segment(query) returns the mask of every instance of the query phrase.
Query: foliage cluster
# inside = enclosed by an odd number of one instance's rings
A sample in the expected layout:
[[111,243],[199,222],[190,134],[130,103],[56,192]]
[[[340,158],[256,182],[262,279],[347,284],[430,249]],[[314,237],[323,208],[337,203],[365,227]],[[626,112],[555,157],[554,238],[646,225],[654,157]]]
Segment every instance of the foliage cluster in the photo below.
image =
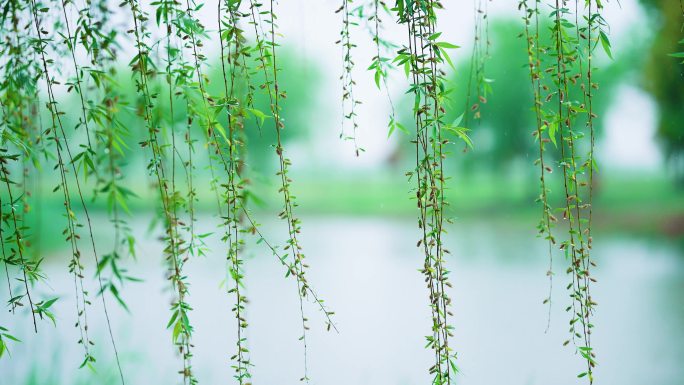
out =
[[[309,324],[307,303],[321,310],[327,329],[336,329],[332,312],[307,281],[308,264],[300,241],[302,228],[292,187],[282,106],[288,96],[283,88],[277,5],[274,0],[220,0],[215,4],[218,31],[207,30],[197,15],[206,2],[191,0],[124,0],[116,11],[107,0],[7,0],[0,10],[2,48],[0,174],[2,189],[0,239],[11,312],[29,311],[36,333],[42,319],[56,320],[50,309],[58,298],[37,298],[35,288],[46,284],[39,253],[31,248],[31,238],[36,236],[24,218],[32,209],[32,190],[44,177],[43,173],[52,167],[59,180],[52,193],[59,193],[64,205],[64,238],[71,250],[67,268],[74,280],[75,317],[83,352],[82,367],[94,368],[96,361],[88,320],[93,298],[99,296],[118,365],[118,353],[108,314],[108,297],[126,307],[122,287],[135,279],[122,264],[136,253],[136,241],[126,221],[133,193],[122,170],[133,154],[145,154],[147,162],[139,167],[154,188],[169,285],[173,298],[167,326],[181,362],[179,372],[183,384],[198,384],[193,368],[193,338],[191,282],[185,267],[198,256],[208,255],[207,233],[198,233],[196,226],[200,170],[209,170],[226,266],[226,295],[231,298],[236,340],[231,362],[237,384],[250,384],[252,367],[247,330],[244,254],[249,239],[264,245],[296,285],[303,351],[303,374],[299,380],[309,382],[307,350]],[[493,88],[486,63],[490,53],[488,0],[475,1],[475,36],[468,80],[461,111],[451,107],[447,68],[456,69],[450,55],[458,46],[443,39],[441,30],[443,3],[438,0],[396,0],[392,5],[380,0],[343,0],[339,9],[343,116],[342,138],[353,140],[357,157],[364,150],[357,140],[356,105],[352,29],[364,25],[377,51],[368,68],[389,99],[388,71],[401,68],[410,82],[406,93],[412,97],[412,128],[397,123],[393,106],[388,122],[390,136],[397,129],[410,133],[415,163],[406,175],[413,184],[421,261],[431,318],[425,345],[435,359],[429,369],[433,384],[454,384],[457,367],[447,254],[444,244],[448,226],[445,165],[454,148],[474,148],[469,132],[480,120]],[[595,162],[595,52],[598,46],[612,56],[601,0],[557,0],[549,6],[538,0],[520,0],[518,6],[524,21],[524,36],[534,119],[533,144],[539,158],[533,164],[539,174],[540,236],[549,242],[549,265],[556,244],[567,259],[570,337],[565,345],[572,343],[587,365],[579,375],[592,383],[596,359],[591,340],[596,302],[592,299],[592,211]],[[264,238],[247,199],[255,195],[245,174],[246,161],[259,143],[249,140],[251,128],[270,131],[281,206],[278,216],[286,229],[286,243],[280,246]],[[105,246],[96,244],[86,194],[106,203],[115,244]],[[120,90],[117,62],[131,41],[133,56],[125,58],[137,95],[128,99]],[[211,40],[220,44],[220,71],[210,71],[204,42]],[[392,19],[405,31],[401,42],[392,42],[384,35],[383,22]],[[0,325],[0,357],[17,338]],[[77,96],[77,110],[67,110],[56,96],[63,92]],[[563,204],[552,208],[550,196],[557,180]],[[122,11],[129,23],[124,32],[113,20]],[[134,125],[122,122],[121,109],[136,115]],[[96,293],[87,287],[87,275],[97,277]],[[554,273],[549,266],[549,294],[546,302],[550,305]],[[142,134],[138,147],[129,146],[129,137]],[[93,271],[86,271],[85,255],[92,256]],[[120,382],[125,383],[125,372],[119,363]],[[548,178],[556,170],[562,178]]]

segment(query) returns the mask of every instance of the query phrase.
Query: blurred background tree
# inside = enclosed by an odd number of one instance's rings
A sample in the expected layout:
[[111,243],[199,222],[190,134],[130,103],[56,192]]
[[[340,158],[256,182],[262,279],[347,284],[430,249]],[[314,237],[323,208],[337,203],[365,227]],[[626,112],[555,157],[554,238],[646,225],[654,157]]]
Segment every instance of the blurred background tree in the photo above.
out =
[[[488,56],[485,63],[485,78],[490,82],[492,91],[486,95],[486,102],[479,102],[475,90],[476,79],[470,80],[472,61],[470,55],[455,66],[459,69],[450,75],[452,94],[445,121],[452,122],[467,114],[462,123],[467,120],[474,146],[472,150],[461,147],[466,156],[452,157],[450,167],[452,175],[467,178],[479,175],[501,181],[508,178],[512,181],[519,179],[529,190],[520,197],[528,201],[538,194],[537,170],[529,165],[538,157],[538,146],[532,135],[535,129],[534,114],[531,106],[533,98],[529,75],[525,41],[520,20],[514,19],[492,19],[490,23]],[[640,53],[644,50],[643,39],[635,39],[635,43],[620,53],[619,60],[610,60],[598,49],[601,62],[594,71],[594,79],[601,87],[594,95],[594,111],[599,117],[594,124],[599,139],[604,131],[602,118],[617,98],[616,89],[625,82],[631,81],[640,70]],[[547,23],[541,27],[541,46],[548,45],[551,25]],[[549,145],[547,154],[558,160],[560,152]],[[408,156],[410,145],[403,145],[404,156]],[[403,121],[407,124],[411,116],[403,116]],[[463,103],[468,98],[468,106]],[[474,104],[478,105],[477,109],[473,109]]]
[[680,42],[684,36],[682,29],[684,25],[684,9],[680,1],[640,0],[649,12],[649,16],[655,26],[655,37],[649,50],[646,51],[646,64],[643,70],[643,81],[644,89],[651,94],[657,103],[658,109],[658,123],[657,128],[658,138],[663,148],[667,162],[679,186],[684,187],[684,66],[679,59],[668,55],[682,50]]
[[[287,133],[282,139],[284,143],[300,143],[309,139],[315,124],[309,117],[311,112],[316,106],[320,90],[319,82],[321,77],[320,67],[309,61],[298,57],[287,47],[283,47],[278,59],[279,65],[279,82],[287,97],[287,102],[282,105],[282,119],[286,126]],[[275,172],[277,165],[277,159],[272,146],[275,142],[275,133],[270,123],[271,116],[246,118],[244,138],[249,145],[249,152],[246,159],[248,173],[269,176]],[[139,147],[138,143],[146,140],[146,133],[144,129],[133,128],[141,124],[133,103],[138,97],[134,81],[126,67],[118,71],[122,97],[130,104],[120,110],[118,118],[131,129],[131,136],[125,141],[129,148]],[[254,93],[254,108],[260,111],[269,111],[268,94],[257,87]],[[220,62],[213,60],[208,65],[207,78],[212,79],[222,78]],[[156,112],[161,116],[170,116],[170,111],[166,97],[159,97]],[[128,163],[134,165],[144,161],[148,155],[143,151],[130,151]],[[78,96],[72,94],[63,102],[66,110],[71,111],[80,108]],[[175,125],[185,125],[185,105],[176,105],[175,110]],[[153,88],[161,95],[166,95],[168,88],[163,78],[156,77]],[[207,84],[207,89],[210,94],[221,94],[223,87],[222,83],[214,81]],[[75,126],[77,117],[67,113],[64,118],[66,127]],[[263,74],[258,72],[253,74],[250,83],[256,85],[263,83]],[[206,157],[204,148],[196,148],[197,157]],[[133,166],[125,170],[131,173],[141,173],[140,168]],[[206,178],[207,171],[200,169],[196,172]],[[195,121],[193,131],[202,132]],[[245,84],[242,82],[239,92],[245,92]],[[72,132],[72,136],[80,136],[82,132]]]

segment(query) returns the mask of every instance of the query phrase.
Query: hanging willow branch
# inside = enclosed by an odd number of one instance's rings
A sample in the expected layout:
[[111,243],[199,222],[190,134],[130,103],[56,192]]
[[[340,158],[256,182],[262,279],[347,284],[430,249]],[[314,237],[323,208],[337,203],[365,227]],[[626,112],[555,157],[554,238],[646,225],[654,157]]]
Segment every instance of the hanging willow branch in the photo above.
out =
[[[77,41],[85,42],[83,45],[94,67],[88,69],[91,77],[96,80],[101,73],[97,66],[97,60],[98,52],[93,51],[94,45],[88,44],[87,37],[95,34],[89,7],[79,10],[78,28],[75,35],[72,35],[67,8],[68,0],[62,0],[61,5],[66,31],[65,42],[72,59],[76,80],[73,84],[68,82],[68,91],[75,89],[79,96],[82,115],[82,119],[76,127],[77,130],[81,125],[85,127],[87,142],[87,147],[80,153],[73,157],[64,131],[58,116],[58,123],[73,172],[78,196],[86,219],[92,250],[96,264],[96,275],[99,285],[98,293],[103,294],[105,286],[101,273],[101,262],[98,256],[89,213],[83,195],[78,177],[78,171],[75,165],[75,161],[81,161],[84,178],[88,177],[89,173],[97,173],[97,169],[94,165],[92,158],[95,154],[91,140],[89,121],[91,116],[86,105],[87,98],[84,94],[83,83],[83,70],[77,63],[75,50],[77,45]],[[112,330],[105,295],[100,295],[112,345],[114,350],[118,369],[122,384],[125,382]],[[103,44],[107,44],[107,39],[103,39]],[[49,76],[46,68],[45,76]],[[82,267],[78,269],[82,275]],[[108,287],[113,291],[111,283]],[[116,298],[121,301],[119,297],[115,294]],[[65,200],[70,199],[66,195]]]
[[[559,148],[561,158],[559,164],[563,172],[564,203],[560,210],[563,221],[567,226],[567,237],[559,245],[570,265],[566,270],[572,279],[566,288],[570,291],[571,303],[566,309],[571,314],[570,329],[571,338],[563,343],[567,346],[572,340],[586,363],[586,370],[578,375],[593,383],[593,369],[596,365],[595,356],[591,343],[592,324],[591,319],[596,303],[591,299],[590,284],[596,281],[590,274],[590,269],[596,264],[590,259],[591,243],[591,227],[593,192],[593,176],[596,166],[594,158],[594,115],[592,104],[592,89],[599,87],[592,80],[592,62],[594,49],[600,41],[607,55],[611,56],[609,40],[602,28],[607,25],[599,13],[594,11],[592,1],[586,1],[586,14],[582,15],[579,1],[575,1],[574,9],[569,8],[567,0],[556,0],[551,13],[550,44],[547,48],[540,45],[540,3],[536,0],[533,9],[523,0],[518,5],[524,11],[525,31],[530,79],[533,91],[536,122],[535,136],[539,143],[539,158],[536,162],[540,168],[541,193],[539,199],[543,208],[542,218],[538,227],[541,236],[549,241],[549,296],[544,302],[549,304],[549,323],[552,285],[552,254],[551,245],[557,243],[551,232],[552,224],[557,219],[552,215],[548,195],[550,190],[547,175],[553,170],[544,159],[545,145],[550,143]],[[580,129],[583,122],[589,131],[588,158],[582,159],[579,155],[579,147],[585,140],[585,133]],[[547,57],[546,69],[540,70],[544,61],[543,52]],[[599,2],[595,4],[598,9],[602,7]],[[548,93],[542,98],[542,92]]]
[[[80,343],[84,348],[84,360],[80,367],[91,366],[96,362],[89,345],[95,345],[88,335],[87,307],[92,303],[87,299],[88,293],[83,283],[84,273],[84,268],[81,262],[81,252],[78,245],[79,236],[76,228],[83,226],[78,223],[71,205],[71,196],[62,149],[63,144],[73,175],[77,195],[81,204],[81,208],[86,218],[86,223],[96,267],[100,265],[94,238],[91,219],[83,195],[75,163],[76,159],[72,155],[61,118],[62,113],[59,109],[54,93],[53,85],[58,84],[51,76],[46,55],[48,44],[43,38],[43,34],[48,34],[41,26],[39,12],[46,13],[50,8],[40,8],[35,0],[31,0],[31,11],[37,37],[35,44],[35,50],[39,53],[43,67],[41,76],[46,80],[48,99],[47,106],[51,116],[52,124],[45,134],[52,134],[55,145],[61,181],[60,186],[64,196],[64,201],[68,226],[64,233],[72,248],[72,259],[70,263],[70,270],[74,276],[74,281],[76,288],[76,302],[78,317],[77,326],[82,330]],[[124,384],[124,379],[112,330],[105,297],[101,297],[107,326],[115,356],[121,380]],[[99,273],[96,273],[98,280],[100,292],[103,292],[103,282]]]
[[[2,218],[1,226],[7,223],[12,229],[12,233],[5,239],[1,233],[3,258],[8,282],[8,292],[10,295],[9,303],[13,312],[17,306],[23,306],[21,300],[25,297],[28,301],[30,310],[32,315],[34,330],[37,334],[37,326],[36,317],[37,309],[32,299],[29,284],[33,281],[32,277],[40,277],[41,275],[38,269],[38,264],[34,264],[27,260],[24,255],[25,245],[22,234],[23,230],[19,225],[18,216],[16,212],[16,204],[12,192],[11,184],[15,183],[10,180],[7,164],[11,161],[17,162],[19,156],[3,154],[0,160],[0,170],[2,174],[0,177],[6,188],[9,202],[0,202],[0,215]],[[7,265],[19,266],[22,273],[20,280],[23,284],[25,292],[14,296],[10,285],[10,277]],[[11,254],[7,257],[5,250],[5,242],[9,243],[14,242],[14,247],[11,248]],[[3,209],[5,205],[9,206],[9,213],[5,214]]]
[[[147,132],[141,147],[151,150],[147,171],[154,180],[164,232],[164,253],[174,298],[167,327],[182,358],[182,383],[197,384],[192,367],[193,327],[190,322],[189,281],[184,266],[192,257],[206,254],[205,234],[196,233],[197,170],[204,155],[197,157],[196,145],[205,148],[225,248],[227,293],[232,299],[236,335],[235,349],[230,358],[235,380],[241,385],[251,384],[252,368],[247,332],[244,256],[245,241],[251,234],[263,243],[296,282],[304,357],[302,381],[309,381],[306,300],[314,301],[325,317],[328,329],[336,328],[329,310],[307,281],[308,266],[299,240],[301,229],[289,175],[291,163],[283,146],[285,125],[281,109],[286,93],[280,88],[275,0],[219,0],[217,6],[222,91],[212,96],[202,41],[210,36],[196,15],[204,3],[191,0],[156,0],[150,3],[160,35],[150,29],[149,17],[141,0],[124,0],[132,14],[135,54],[129,65],[134,73],[138,102],[135,108]],[[82,367],[95,367],[94,346],[88,318],[92,313],[80,236],[87,230],[93,255],[102,305],[122,384],[124,380],[106,303],[107,291],[126,309],[120,290],[125,281],[135,281],[119,263],[126,247],[133,257],[135,240],[125,218],[132,191],[127,188],[122,170],[129,154],[125,139],[135,132],[120,120],[120,110],[129,107],[115,78],[119,35],[107,0],[91,1],[55,0],[8,0],[0,6],[0,63],[3,67],[0,85],[0,190],[0,244],[12,314],[28,303],[35,332],[40,318],[56,319],[50,309],[57,299],[36,299],[34,285],[45,280],[38,251],[30,248],[31,230],[26,219],[32,203],[29,181],[45,162],[53,162],[67,222],[63,234],[70,247],[69,271],[74,283],[77,327],[83,349]],[[357,100],[352,53],[356,46],[350,32],[359,20],[366,20],[376,51],[370,65],[377,87],[385,89],[391,108],[389,134],[399,127],[388,88],[388,71],[393,64],[403,67],[410,82],[408,92],[414,96],[415,168],[406,174],[415,185],[422,264],[432,321],[426,345],[435,358],[429,370],[434,385],[455,384],[457,355],[452,344],[450,283],[443,240],[447,224],[446,178],[444,170],[450,133],[472,147],[467,128],[470,114],[477,119],[491,89],[484,71],[490,43],[488,33],[488,0],[475,0],[475,39],[464,115],[451,125],[444,122],[448,95],[443,66],[454,66],[446,50],[459,47],[442,40],[437,27],[438,13],[444,6],[437,0],[397,0],[391,11],[383,0],[367,0],[355,9],[352,0],[341,0],[342,27],[339,43],[342,49],[343,116],[342,137],[353,140],[357,157],[362,150],[357,143]],[[553,246],[561,232],[551,232],[556,220],[550,202],[552,162],[547,146],[559,147],[563,202],[557,210],[567,231],[558,242],[568,261],[571,341],[588,365],[580,375],[592,382],[596,362],[591,340],[594,306],[590,291],[595,263],[591,260],[595,133],[593,55],[598,43],[611,56],[601,1],[557,0],[550,6],[548,46],[540,33],[540,17],[546,10],[540,0],[519,0],[524,15],[530,83],[534,94],[535,138],[538,142],[542,216],[537,229],[549,245],[549,324],[553,283]],[[256,88],[264,90],[273,124],[282,208],[277,216],[287,224],[287,241],[282,248],[265,239],[247,204],[248,180],[244,175],[248,118],[256,120],[259,130],[268,115],[254,107]],[[94,197],[104,193],[115,240],[111,252],[99,258],[82,186],[94,188]],[[406,41],[392,61],[386,56],[397,47],[382,35],[382,13],[395,16],[405,31]],[[60,86],[78,95],[78,109],[68,112],[56,102]],[[0,358],[16,336],[0,325]],[[44,126],[40,119],[41,93],[45,93],[49,122]],[[67,135],[68,116],[76,118],[75,135]],[[252,25],[254,36],[249,36],[241,25]],[[477,99],[471,107],[471,87]],[[70,77],[61,81],[63,68]],[[52,31],[44,27],[54,21]],[[352,134],[344,132],[351,123]]]
[[424,255],[424,264],[422,269],[429,292],[429,299],[432,316],[432,334],[427,336],[427,346],[434,352],[435,360],[429,371],[434,377],[433,384],[451,384],[458,370],[455,364],[456,353],[449,344],[453,328],[448,322],[451,301],[444,288],[450,286],[444,256],[449,251],[443,248],[442,237],[444,233],[444,214],[447,204],[445,200],[445,179],[443,167],[446,154],[444,146],[451,142],[443,137],[443,130],[459,130],[442,122],[445,111],[443,104],[446,93],[444,82],[444,72],[438,68],[440,64],[451,61],[446,52],[446,48],[457,48],[452,44],[437,40],[442,33],[436,31],[437,11],[443,7],[438,1],[426,0],[413,2],[398,0],[395,7],[400,24],[406,25],[409,45],[399,50],[394,62],[407,67],[411,82],[409,91],[414,94],[415,141],[416,169],[408,174],[410,178],[415,178],[417,185],[415,192],[419,211],[418,223],[423,235],[416,246],[421,247]]
[[[351,7],[354,0],[342,0],[342,5],[334,12],[342,14],[342,28],[340,32],[340,39],[336,43],[342,46],[342,75],[339,77],[342,82],[342,112],[343,116],[340,137],[346,140],[352,140],[354,144],[354,150],[357,157],[363,149],[358,146],[356,134],[358,126],[356,119],[356,106],[362,103],[355,97],[354,90],[355,83],[352,72],[355,66],[352,55],[352,49],[357,46],[352,42],[350,30],[352,26],[358,26],[357,22],[353,21]],[[352,131],[351,135],[345,133],[345,127],[348,120],[352,126]]]
[[575,152],[576,141],[583,135],[576,132],[574,122],[581,106],[577,106],[577,102],[573,101],[570,92],[571,78],[573,84],[582,76],[571,72],[580,53],[573,47],[576,43],[571,33],[573,26],[566,16],[568,13],[567,8],[562,8],[557,0],[553,30],[553,42],[556,54],[556,66],[555,70],[558,106],[556,120],[559,128],[565,197],[565,208],[562,216],[568,221],[569,239],[562,243],[561,247],[570,258],[571,266],[567,271],[573,276],[570,286],[573,303],[570,308],[573,313],[570,324],[570,331],[573,336],[583,340],[583,345],[577,347],[587,361],[588,370],[580,375],[588,375],[589,381],[593,382],[592,369],[595,364],[589,336],[591,305],[586,278],[589,274],[586,262],[589,256],[589,250],[585,240],[585,234],[583,230],[585,225],[580,208],[582,204],[579,187],[582,182],[578,181],[581,172]]
[[[28,101],[32,88],[37,89],[32,71],[36,68],[27,62],[24,55],[30,48],[30,39],[25,28],[20,29],[19,23],[21,15],[26,9],[25,5],[18,1],[7,2],[0,25],[7,30],[0,54],[7,59],[4,69],[3,81],[0,85],[1,94],[0,103],[2,114],[2,146],[0,150],[0,179],[10,201],[0,201],[0,233],[5,226],[9,232],[6,236],[1,233],[3,263],[4,263],[9,295],[8,304],[14,314],[17,307],[25,306],[22,300],[27,299],[32,318],[34,331],[37,332],[36,312],[37,308],[31,295],[31,285],[43,277],[40,268],[40,261],[34,262],[25,255],[27,246],[26,235],[29,230],[26,226],[21,224],[12,186],[18,186],[19,182],[12,179],[10,175],[11,168],[27,156],[32,149],[27,130],[33,118],[29,116],[31,106]],[[13,295],[9,265],[20,269],[21,275],[17,279],[23,287],[23,291]],[[16,148],[17,153],[13,153],[12,148]],[[5,248],[9,246],[9,254]]]
[[[158,135],[160,131],[157,127],[158,122],[154,119],[152,111],[154,107],[153,96],[150,91],[149,77],[154,75],[155,67],[150,56],[150,49],[144,40],[150,36],[149,32],[145,27],[147,17],[136,0],[128,0],[133,17],[135,43],[138,53],[131,62],[132,69],[138,76],[137,85],[138,91],[142,97],[142,112],[148,133],[148,140],[142,143],[142,147],[151,147],[152,155],[148,168],[156,177],[165,222],[166,242],[165,253],[171,269],[170,280],[177,296],[171,307],[172,315],[166,327],[172,328],[172,341],[177,346],[183,360],[183,369],[181,373],[184,383],[193,384],[197,382],[192,371],[191,362],[192,355],[191,348],[191,341],[193,328],[189,320],[189,313],[192,309],[185,299],[188,293],[187,277],[183,273],[183,266],[187,259],[182,257],[184,247],[180,232],[180,224],[177,215],[177,209],[180,204],[181,197],[175,189],[175,180],[172,180],[170,190],[164,164],[166,160]],[[164,15],[165,20],[172,20],[179,15],[179,10],[170,8],[176,3],[162,1],[157,3],[158,15]],[[175,150],[171,157],[176,159]],[[175,179],[175,169],[172,173]]]
[[[308,382],[307,333],[308,327],[303,305],[304,300],[308,293],[308,283],[305,276],[305,269],[307,265],[303,263],[304,256],[301,251],[297,235],[300,231],[300,221],[294,216],[293,209],[296,205],[290,191],[291,180],[288,175],[290,160],[284,156],[284,150],[281,139],[281,130],[285,127],[280,115],[279,101],[285,95],[279,90],[277,76],[278,68],[277,64],[275,34],[276,18],[273,6],[273,0],[270,0],[268,11],[260,11],[262,5],[250,0],[250,6],[257,44],[260,64],[264,77],[264,82],[261,87],[267,90],[270,103],[270,109],[273,117],[276,136],[275,150],[278,157],[279,167],[278,175],[281,181],[281,186],[279,190],[283,197],[283,211],[279,212],[279,217],[287,222],[289,237],[284,250],[291,250],[292,260],[292,269],[287,272],[296,278],[298,291],[302,330],[301,340],[304,348],[304,375],[300,380]],[[270,37],[264,32],[263,23],[270,25]],[[261,14],[265,15],[266,20],[261,20]]]
[[[236,362],[233,366],[234,376],[240,385],[244,384],[252,376],[248,368],[252,365],[248,356],[249,352],[245,332],[248,324],[244,314],[247,299],[242,293],[244,274],[242,268],[243,261],[240,256],[240,249],[242,245],[239,212],[242,207],[242,197],[238,191],[239,181],[239,168],[240,154],[238,126],[243,124],[240,101],[235,95],[236,91],[236,73],[249,77],[248,69],[241,65],[245,58],[243,31],[238,26],[240,2],[227,2],[218,4],[218,19],[221,50],[221,66],[225,98],[223,103],[226,109],[226,118],[228,130],[228,163],[216,142],[217,150],[221,156],[221,160],[228,175],[228,183],[225,190],[225,200],[228,205],[228,213],[224,222],[225,231],[223,240],[228,243],[228,252],[229,272],[234,284],[227,292],[235,296],[235,304],[232,311],[236,319],[237,329],[236,353],[230,358]],[[226,58],[229,63],[229,69],[226,68]],[[225,9],[225,17],[221,16]],[[235,47],[231,54],[231,46]]]
[[398,128],[402,131],[407,132],[407,129],[397,121],[394,103],[388,85],[388,72],[392,65],[391,58],[387,57],[389,49],[395,49],[398,47],[383,35],[383,23],[382,14],[391,16],[391,12],[386,3],[380,0],[371,0],[372,4],[372,10],[367,19],[369,24],[369,28],[375,48],[375,55],[372,59],[368,70],[373,71],[375,83],[378,89],[383,89],[390,107],[390,113],[388,123],[388,138]]
[[[485,72],[486,66],[486,62],[489,58],[489,48],[491,44],[489,38],[489,27],[488,6],[489,0],[474,0],[474,33],[473,44],[465,105],[464,125],[469,128],[470,115],[479,122],[481,115],[481,104],[486,104],[488,94],[492,92],[491,79],[486,78]],[[473,88],[475,92],[473,103]]]
[[88,110],[88,116],[96,125],[95,137],[96,141],[95,160],[97,179],[95,187],[95,196],[102,194],[106,197],[109,219],[114,231],[114,243],[110,252],[102,256],[96,270],[102,278],[104,283],[99,295],[109,292],[125,310],[129,310],[121,294],[124,282],[139,280],[131,275],[121,263],[125,249],[129,256],[135,256],[135,240],[125,217],[130,214],[127,200],[135,194],[126,187],[121,169],[125,163],[128,148],[125,141],[130,134],[129,128],[118,119],[118,111],[126,105],[119,90],[121,85],[116,82],[116,40],[118,34],[112,23],[106,0],[100,0],[95,11],[86,10],[87,17],[79,17],[83,38],[80,39],[89,54],[92,67],[87,69],[89,77],[95,85],[101,99]]
[[549,266],[546,274],[549,280],[549,291],[543,303],[548,304],[548,313],[546,330],[550,329],[551,318],[553,283],[553,246],[556,242],[552,232],[553,225],[558,220],[552,213],[552,208],[549,201],[550,189],[547,182],[547,177],[552,171],[545,158],[546,145],[556,138],[548,138],[549,128],[544,122],[544,117],[542,109],[543,105],[541,94],[541,87],[543,73],[541,69],[541,58],[539,35],[539,0],[535,0],[534,8],[529,7],[526,0],[519,2],[519,9],[523,10],[524,14],[523,18],[528,60],[529,73],[533,95],[534,103],[533,108],[535,115],[536,128],[533,134],[539,144],[539,158],[535,160],[535,164],[539,166],[540,178],[540,188],[541,192],[537,200],[542,205],[542,217],[537,227],[540,236],[548,241],[548,252]]

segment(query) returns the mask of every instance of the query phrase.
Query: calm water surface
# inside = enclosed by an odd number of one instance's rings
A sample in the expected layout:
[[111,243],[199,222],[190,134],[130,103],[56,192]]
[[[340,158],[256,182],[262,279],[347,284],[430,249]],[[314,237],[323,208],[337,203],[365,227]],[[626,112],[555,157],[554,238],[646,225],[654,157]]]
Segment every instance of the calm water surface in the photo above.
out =
[[[426,290],[418,270],[422,260],[415,246],[419,236],[412,219],[395,219],[305,217],[302,242],[310,264],[309,280],[335,311],[340,333],[326,332],[321,314],[310,303],[305,311],[310,319],[308,366],[313,385],[389,385],[428,384],[431,354],[423,348],[430,321]],[[583,383],[575,375],[582,371],[582,362],[571,346],[562,347],[568,327],[565,262],[559,254],[555,259],[555,276],[550,330],[545,333],[548,309],[541,303],[548,290],[546,271],[548,262],[543,241],[534,238],[533,229],[474,222],[454,224],[448,238],[451,257],[454,337],[452,344],[459,352],[460,385],[559,385]],[[599,264],[595,274],[599,281],[592,294],[598,304],[593,339],[599,362],[596,384],[645,385],[682,385],[684,379],[684,252],[667,242],[607,235],[597,237],[594,252]],[[130,270],[146,282],[130,284],[124,292],[131,314],[109,301],[115,334],[128,384],[179,384],[180,362],[170,343],[170,331],[165,330],[172,296],[167,284],[158,242],[151,236],[140,245],[138,262],[130,265]],[[249,321],[248,336],[255,384],[298,384],[303,371],[302,349],[298,339],[301,334],[295,285],[267,249],[255,245],[248,250],[246,293],[250,301],[246,316]],[[90,373],[78,369],[82,353],[76,337],[73,285],[64,262],[46,264],[53,293],[44,287],[40,294],[61,296],[55,307],[59,329],[43,321],[38,337],[32,334],[29,316],[2,315],[0,324],[9,326],[24,343],[11,345],[12,358],[0,360],[2,384],[51,384],[76,384]],[[214,254],[188,262],[195,346],[194,369],[201,384],[232,383],[229,357],[234,351],[235,325],[230,312],[232,301],[221,284],[225,277],[224,257],[219,244],[211,244]],[[113,377],[111,353],[99,299],[89,310],[91,332],[97,343],[98,371],[94,378],[79,383],[105,383]],[[282,223],[265,221],[264,232],[275,235],[283,233]],[[142,235],[147,224],[135,226]]]

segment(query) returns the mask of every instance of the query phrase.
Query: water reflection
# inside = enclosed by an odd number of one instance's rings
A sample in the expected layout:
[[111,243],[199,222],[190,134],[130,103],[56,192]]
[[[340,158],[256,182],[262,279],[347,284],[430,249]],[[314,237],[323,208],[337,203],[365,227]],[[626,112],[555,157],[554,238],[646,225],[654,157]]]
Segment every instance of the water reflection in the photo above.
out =
[[[321,314],[311,304],[306,311],[311,320],[309,366],[313,384],[345,385],[352,384],[398,385],[430,383],[425,369],[432,363],[430,353],[422,348],[430,320],[424,285],[419,271],[420,255],[415,246],[418,238],[413,219],[388,219],[305,217],[302,241],[311,264],[310,282],[335,310],[340,334],[325,332]],[[453,343],[459,352],[462,385],[518,384],[575,384],[583,362],[569,347],[563,348],[569,317],[563,310],[568,303],[563,257],[555,257],[554,301],[551,328],[546,335],[547,309],[542,303],[548,289],[545,243],[534,238],[533,229],[475,222],[457,223],[450,231],[447,248],[453,252],[451,262],[456,335]],[[629,385],[656,384],[661,385],[680,384],[684,373],[684,258],[675,247],[646,239],[598,236],[594,252],[599,264],[595,274],[599,281],[592,294],[598,304],[594,345],[598,356],[597,383]],[[284,277],[283,269],[266,249],[251,247],[247,264],[248,332],[255,384],[297,384],[302,374],[302,350],[298,340],[301,333],[295,284]],[[132,269],[147,281],[130,285],[125,293],[133,316],[111,304],[116,337],[130,384],[176,384],[179,366],[170,343],[170,332],[165,329],[171,296],[159,256],[160,245],[152,240],[141,245],[139,261]],[[46,266],[54,292],[62,298],[55,307],[60,327],[57,334],[49,324],[42,323],[39,337],[32,336],[29,318],[5,315],[2,320],[25,342],[12,345],[12,358],[0,360],[0,371],[8,384],[28,384],[31,376],[36,384],[75,384],[90,373],[76,370],[81,357],[76,335],[72,285],[64,264]],[[190,262],[192,321],[196,329],[194,367],[201,384],[227,383],[232,373],[229,359],[234,349],[234,323],[230,315],[231,301],[220,284],[225,276],[224,255],[218,253]],[[95,300],[88,318],[98,343],[98,384],[117,378],[108,367],[112,362],[99,304]],[[273,236],[283,233],[279,223],[268,221],[263,230]],[[201,225],[211,228],[212,219],[205,219]],[[140,234],[147,224],[139,223]]]

